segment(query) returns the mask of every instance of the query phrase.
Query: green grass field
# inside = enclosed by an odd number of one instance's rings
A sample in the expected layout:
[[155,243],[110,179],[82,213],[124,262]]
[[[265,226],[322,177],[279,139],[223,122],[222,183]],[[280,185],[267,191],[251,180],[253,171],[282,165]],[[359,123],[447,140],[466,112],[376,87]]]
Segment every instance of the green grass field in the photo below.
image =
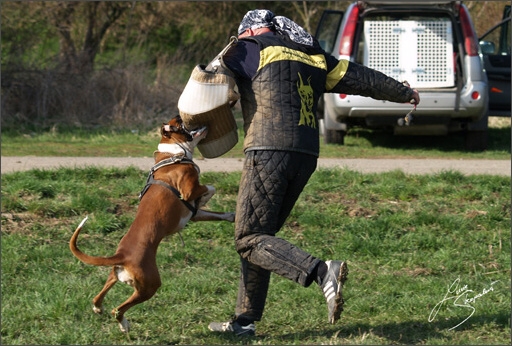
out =
[[[321,137],[321,148],[320,157],[325,158],[430,158],[463,159],[502,159],[509,160],[511,156],[511,133],[510,118],[491,117],[489,121],[489,139],[488,149],[483,152],[467,152],[464,148],[464,139],[462,134],[453,134],[446,136],[394,136],[389,133],[356,128],[349,131],[345,139],[345,145],[324,144]],[[91,131],[74,129],[70,130],[57,129],[53,131],[36,133],[2,133],[2,156],[24,156],[28,155],[47,156],[78,156],[147,157],[152,155],[160,138],[159,129],[147,132],[136,130],[110,130],[102,129]],[[242,143],[243,135],[240,114],[238,116],[239,141],[236,146],[222,157],[243,157]]]
[[[144,185],[147,173],[136,169],[86,169],[37,170],[2,175],[2,323],[1,344],[376,344],[510,344],[510,178],[494,176],[464,176],[456,172],[445,172],[434,175],[407,175],[397,171],[383,174],[364,174],[343,170],[319,170],[313,176],[279,235],[321,258],[347,260],[350,272],[345,288],[345,310],[338,325],[328,325],[326,305],[320,289],[315,284],[307,289],[273,274],[264,317],[257,325],[257,336],[243,339],[213,334],[206,329],[209,322],[226,320],[233,313],[238,283],[239,260],[234,248],[232,223],[190,223],[182,233],[184,245],[178,236],[165,239],[159,247],[158,260],[163,285],[152,299],[127,311],[132,328],[128,335],[122,334],[111,314],[96,315],[92,311],[91,299],[102,287],[110,269],[81,264],[69,251],[68,244],[72,232],[85,215],[90,217],[79,238],[80,248],[91,255],[111,255],[132,221],[138,204],[137,196]],[[234,211],[239,173],[204,173],[201,181],[216,186],[218,192],[207,205],[210,210]],[[119,283],[106,296],[105,308],[107,312],[125,300],[133,291],[129,286]]]

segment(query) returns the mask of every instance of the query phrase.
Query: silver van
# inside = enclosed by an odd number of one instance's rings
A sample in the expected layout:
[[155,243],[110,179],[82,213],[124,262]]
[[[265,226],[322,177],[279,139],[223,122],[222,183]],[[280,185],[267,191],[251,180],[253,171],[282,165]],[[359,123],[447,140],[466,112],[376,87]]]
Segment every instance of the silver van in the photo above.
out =
[[417,1],[360,1],[352,3],[345,12],[337,11],[324,11],[316,32],[316,37],[325,50],[340,59],[345,59],[365,65],[380,71],[400,81],[405,81],[420,92],[421,102],[410,121],[403,122],[403,117],[412,109],[411,105],[376,100],[361,96],[325,93],[320,103],[319,111],[321,129],[325,142],[343,144],[346,133],[352,127],[388,129],[397,135],[446,135],[456,132],[464,132],[467,150],[486,150],[487,143],[488,118],[487,114],[488,100],[487,78],[480,55],[478,40],[467,7],[459,1]]

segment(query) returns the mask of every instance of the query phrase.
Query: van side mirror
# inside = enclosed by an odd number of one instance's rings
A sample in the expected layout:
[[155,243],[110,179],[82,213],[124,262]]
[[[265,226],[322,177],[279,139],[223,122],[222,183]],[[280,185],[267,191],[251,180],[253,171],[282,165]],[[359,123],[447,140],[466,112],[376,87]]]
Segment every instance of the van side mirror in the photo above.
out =
[[490,55],[495,54],[495,49],[496,51],[495,45],[493,42],[487,41],[480,41],[479,43],[482,53],[483,54]]

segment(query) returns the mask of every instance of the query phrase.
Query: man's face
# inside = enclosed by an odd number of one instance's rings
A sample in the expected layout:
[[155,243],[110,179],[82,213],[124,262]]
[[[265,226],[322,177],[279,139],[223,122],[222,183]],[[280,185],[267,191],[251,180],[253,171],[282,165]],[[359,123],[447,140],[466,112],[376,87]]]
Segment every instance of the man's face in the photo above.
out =
[[237,37],[240,38],[251,36],[250,32],[248,32],[252,29],[248,29],[246,30],[241,34]]

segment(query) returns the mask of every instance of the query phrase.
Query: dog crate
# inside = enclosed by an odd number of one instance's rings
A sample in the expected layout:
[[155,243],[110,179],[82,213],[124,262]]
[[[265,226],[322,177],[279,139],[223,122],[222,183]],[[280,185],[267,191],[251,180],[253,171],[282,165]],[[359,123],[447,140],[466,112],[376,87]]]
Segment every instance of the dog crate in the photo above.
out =
[[452,26],[450,19],[444,20],[419,20],[415,21],[405,20],[401,21],[393,20],[367,20],[364,24],[364,49],[363,58],[364,64],[400,81],[406,80],[413,88],[428,88],[451,87],[455,86]]

